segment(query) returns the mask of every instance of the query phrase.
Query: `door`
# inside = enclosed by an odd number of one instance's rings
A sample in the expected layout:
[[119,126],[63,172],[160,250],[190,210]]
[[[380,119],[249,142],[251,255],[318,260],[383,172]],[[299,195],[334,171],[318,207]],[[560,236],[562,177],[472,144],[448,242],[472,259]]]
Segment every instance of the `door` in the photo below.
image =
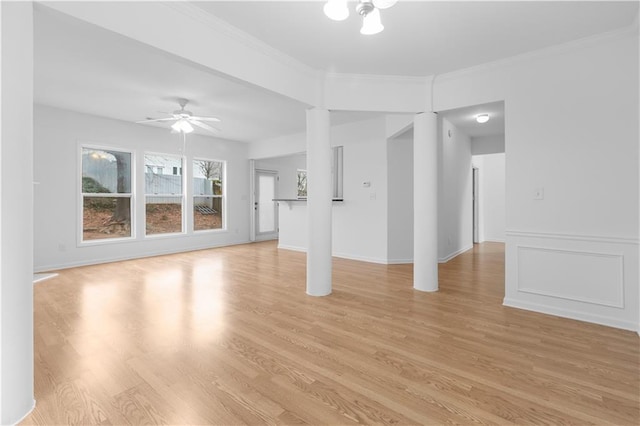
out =
[[255,188],[256,192],[255,199],[255,210],[256,240],[276,239],[278,236],[278,219],[277,202],[273,201],[276,197],[277,173],[272,171],[267,171],[257,170],[255,175],[256,177]]
[[473,243],[479,243],[479,191],[479,168],[472,168],[472,193],[473,227]]

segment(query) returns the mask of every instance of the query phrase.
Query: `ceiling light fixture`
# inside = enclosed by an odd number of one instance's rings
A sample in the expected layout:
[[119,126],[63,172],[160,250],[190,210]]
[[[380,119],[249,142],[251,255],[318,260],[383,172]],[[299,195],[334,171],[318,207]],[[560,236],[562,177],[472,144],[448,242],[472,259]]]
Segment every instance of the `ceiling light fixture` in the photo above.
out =
[[328,0],[323,9],[326,16],[333,20],[337,21],[341,21],[346,19],[349,15],[349,10],[347,6],[347,0]]
[[[374,7],[372,3],[365,1],[363,1],[357,5],[356,11],[363,16],[363,24],[360,33],[364,35],[371,35],[379,33],[383,31],[384,27],[381,22],[380,14],[379,10]],[[371,5],[367,7],[359,7],[363,5]]]
[[198,127],[213,133],[219,132],[221,130],[204,123],[207,122],[220,122],[220,119],[215,117],[199,116],[195,116],[189,111],[185,109],[186,105],[190,102],[186,99],[180,98],[177,101],[181,108],[171,113],[163,113],[171,116],[167,117],[161,118],[153,118],[149,117],[145,120],[135,122],[140,124],[153,123],[169,123],[174,122],[171,126],[173,132],[178,133],[190,133],[194,131],[194,126]]
[[[360,33],[366,35],[371,35],[379,33],[383,31],[384,27],[381,22],[380,10],[389,8],[395,4],[398,0],[359,0],[356,6],[356,11],[363,19],[363,24]],[[325,14],[332,20],[341,21],[346,19],[349,15],[349,11],[347,5],[347,0],[328,0],[323,9]]]
[[488,122],[490,117],[489,114],[480,114],[476,116],[476,120],[477,122],[482,124]]
[[188,120],[184,119],[180,119],[174,123],[171,127],[174,131],[178,132],[189,133],[193,132],[194,130],[193,126],[190,124]]

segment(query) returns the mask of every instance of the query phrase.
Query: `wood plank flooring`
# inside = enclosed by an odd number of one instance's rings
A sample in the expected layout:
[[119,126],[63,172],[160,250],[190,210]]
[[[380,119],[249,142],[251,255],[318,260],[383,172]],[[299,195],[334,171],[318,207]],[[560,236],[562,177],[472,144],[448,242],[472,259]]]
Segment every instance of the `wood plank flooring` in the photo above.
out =
[[412,265],[381,265],[334,259],[334,291],[329,297],[315,298],[305,295],[305,254],[277,249],[274,242],[266,242],[58,271],[60,276],[35,285],[35,410],[22,424],[341,424],[605,424],[632,425],[640,424],[640,393],[639,338],[635,333],[504,307],[504,245],[486,242],[440,266],[440,292],[423,293],[412,290]]

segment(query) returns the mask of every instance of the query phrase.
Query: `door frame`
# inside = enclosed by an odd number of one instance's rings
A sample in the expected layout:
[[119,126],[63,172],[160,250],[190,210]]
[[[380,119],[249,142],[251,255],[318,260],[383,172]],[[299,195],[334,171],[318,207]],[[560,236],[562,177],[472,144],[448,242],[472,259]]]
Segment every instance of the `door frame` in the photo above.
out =
[[480,214],[479,197],[479,168],[476,167],[472,167],[472,241],[474,244],[480,242],[479,233],[480,222],[479,218]]
[[269,175],[274,177],[274,198],[278,198],[278,182],[279,178],[278,171],[265,169],[255,169],[253,179],[254,185],[252,208],[252,213],[254,225],[254,241],[260,241],[277,239],[279,234],[279,214],[278,203],[274,201],[274,226],[275,230],[271,232],[259,233],[259,226],[258,211],[259,187],[258,180],[260,175]]

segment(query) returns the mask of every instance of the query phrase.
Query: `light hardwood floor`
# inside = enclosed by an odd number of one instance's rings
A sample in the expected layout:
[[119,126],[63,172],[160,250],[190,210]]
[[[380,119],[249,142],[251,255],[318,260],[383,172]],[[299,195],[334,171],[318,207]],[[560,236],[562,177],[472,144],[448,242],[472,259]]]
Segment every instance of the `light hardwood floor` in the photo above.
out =
[[636,333],[503,307],[504,245],[485,243],[440,266],[440,292],[423,293],[412,290],[412,265],[381,265],[334,259],[334,294],[323,298],[305,296],[305,254],[277,249],[274,241],[58,271],[60,276],[35,285],[35,410],[22,424],[327,424],[384,423],[407,424],[481,423],[639,425],[639,339]]

